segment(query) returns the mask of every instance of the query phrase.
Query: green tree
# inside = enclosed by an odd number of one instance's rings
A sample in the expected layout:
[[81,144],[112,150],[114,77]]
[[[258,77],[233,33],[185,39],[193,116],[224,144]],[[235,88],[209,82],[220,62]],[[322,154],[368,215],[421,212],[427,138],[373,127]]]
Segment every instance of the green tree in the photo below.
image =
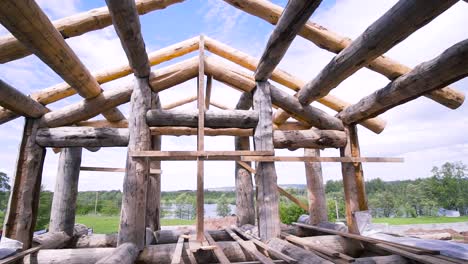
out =
[[231,211],[229,204],[225,195],[223,194],[218,201],[216,210],[218,216],[225,217],[229,215],[230,215]]
[[11,188],[9,182],[9,178],[6,173],[2,172],[0,172],[0,212],[1,212],[5,211],[7,206],[9,194]]
[[466,191],[468,187],[468,170],[467,166],[460,162],[447,162],[440,167],[442,168],[434,167],[431,171],[433,175],[430,179],[430,192],[432,196],[437,202],[438,204],[446,209],[465,211],[465,209],[468,205],[468,192]]

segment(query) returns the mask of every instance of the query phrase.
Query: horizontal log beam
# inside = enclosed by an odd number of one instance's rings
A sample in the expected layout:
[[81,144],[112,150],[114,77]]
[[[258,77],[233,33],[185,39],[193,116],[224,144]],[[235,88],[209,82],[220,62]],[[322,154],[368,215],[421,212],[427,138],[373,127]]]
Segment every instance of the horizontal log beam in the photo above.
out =
[[[340,120],[327,114],[323,111],[310,105],[306,106],[302,106],[294,96],[290,95],[271,85],[271,93],[272,103],[277,106],[282,108],[299,120],[321,129],[342,130],[344,129],[343,125]],[[247,92],[251,92],[256,85],[254,79],[250,76],[237,70],[215,58],[209,57],[205,57],[205,70],[217,80]]]
[[[205,127],[216,128],[254,128],[258,122],[258,112],[247,110],[205,110]],[[161,110],[155,109],[147,112],[146,118],[149,126],[155,126],[159,127],[164,126],[198,127],[198,121],[199,115],[197,109],[191,110]]]
[[[205,45],[208,50],[213,53],[254,72],[259,60],[245,53],[235,49],[227,45],[205,36]],[[272,80],[281,84],[295,91],[297,91],[306,84],[306,82],[280,69],[276,68],[273,72],[271,78]],[[332,95],[328,95],[317,100],[318,102],[338,112],[342,111],[343,109],[351,104]],[[382,132],[385,127],[386,123],[385,121],[378,117],[377,118],[369,119],[360,124],[376,133]],[[282,124],[276,119],[275,119],[275,124]],[[277,111],[285,113],[281,108]],[[289,115],[285,114],[289,117]]]
[[329,162],[352,163],[370,162],[375,163],[400,163],[405,162],[403,158],[374,157],[313,157],[305,156],[307,157],[279,156],[246,156],[241,158],[241,161],[252,162],[262,162],[260,161],[269,162]]
[[[341,36],[328,30],[322,26],[312,22],[308,22],[299,33],[299,35],[312,42],[319,47],[334,53],[338,53],[351,44],[352,40],[350,38]],[[283,8],[267,0],[223,0],[226,2],[248,13],[258,17],[272,24],[277,24],[279,18],[283,12]],[[366,67],[383,75],[392,80],[410,71],[410,68],[385,56],[380,56],[366,66]],[[465,99],[465,95],[459,91],[449,87],[445,87],[431,92],[425,96],[451,109],[455,109],[462,105]]]
[[[192,38],[147,54],[151,65],[156,65],[161,63],[184,55],[198,49],[198,38]],[[44,105],[52,103],[75,94],[77,93],[70,85],[64,82],[33,93],[30,97]],[[97,82],[101,84],[123,77],[132,73],[132,70],[128,64],[124,64],[119,66],[104,70],[99,71],[92,73]],[[4,108],[0,107],[0,124],[2,124],[18,117],[15,113]]]
[[81,127],[60,127],[56,128],[39,128],[36,137],[36,143],[43,147],[53,147],[57,148],[70,147],[117,147],[121,146],[123,147],[128,145],[129,135],[128,129],[120,128],[103,128]]
[[396,106],[415,99],[428,91],[434,90],[454,82],[468,76],[468,67],[465,66],[468,59],[468,39],[458,43],[446,50],[439,56],[429,61],[416,66],[412,71],[396,79],[385,87],[362,99],[354,105],[348,107],[337,115],[347,124],[358,122],[364,119],[378,115]]
[[0,80],[0,105],[20,115],[34,118],[38,118],[49,111],[47,108],[22,93],[2,80]]
[[300,148],[338,148],[346,146],[346,134],[344,131],[311,129],[309,130],[301,130],[297,131],[293,130],[279,131],[277,130],[273,132],[273,142],[275,148],[286,148],[292,150]]
[[[101,167],[89,167],[83,166],[79,168],[82,171],[86,171],[105,172],[125,172],[126,169],[124,168],[119,168]],[[162,172],[161,170],[157,169],[150,169],[150,174],[161,174]]]
[[261,57],[254,75],[255,81],[267,81],[276,67],[284,56],[287,50],[298,33],[321,2],[321,0],[290,0],[287,4],[275,28],[271,34]]
[[[41,126],[46,127],[55,127],[73,124],[77,122],[89,119],[107,110],[129,101],[133,88],[133,82],[124,86],[113,89],[108,89],[95,98],[79,102],[45,114],[41,119]],[[194,58],[167,67],[153,72],[150,76],[150,84],[154,91],[158,92],[193,78],[198,74],[198,60]]]
[[[58,30],[64,39],[81,35],[88,32],[104,28],[113,24],[107,6],[103,7],[94,9],[56,20],[52,22],[53,26]],[[4,63],[30,55],[32,52],[12,35],[6,35],[1,37],[0,38],[0,63]],[[152,11],[165,8],[176,3],[182,2],[184,0],[139,0],[135,2],[139,14],[142,15]]]
[[[180,136],[184,136],[197,135],[197,128],[191,127],[150,127],[151,135],[165,135]],[[231,128],[209,128],[205,127],[204,132],[205,136],[253,136],[253,129]]]

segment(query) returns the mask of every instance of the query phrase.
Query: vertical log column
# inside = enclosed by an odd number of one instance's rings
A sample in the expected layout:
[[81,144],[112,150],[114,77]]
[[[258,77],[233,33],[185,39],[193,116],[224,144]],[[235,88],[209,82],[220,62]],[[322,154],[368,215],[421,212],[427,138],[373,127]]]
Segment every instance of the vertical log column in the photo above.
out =
[[[305,162],[305,167],[307,187],[309,202],[309,209],[308,209],[310,217],[310,224],[315,225],[319,224],[319,223],[328,221],[327,208],[325,193],[323,182],[321,162]],[[304,156],[309,157],[320,157],[320,149],[304,149]]]
[[[256,168],[255,180],[256,184],[257,215],[259,234],[262,240],[267,240],[280,236],[280,224],[278,202],[277,177],[274,162],[258,162]],[[270,85],[268,82],[258,81],[253,96],[253,109],[259,113],[259,121],[254,133],[254,147],[256,151],[274,151],[273,141],[272,118],[272,108],[270,92]]]
[[[204,37],[205,36],[201,35],[199,45],[199,65],[198,88],[198,98],[197,103],[199,112],[198,119],[197,144],[197,151],[204,151],[204,126],[205,108],[204,85]],[[200,241],[204,240],[204,164],[203,160],[197,160],[197,196],[196,200],[197,206],[196,210],[197,216],[196,226],[197,234],[197,240]]]
[[[341,163],[344,189],[346,210],[346,218],[349,232],[354,233],[359,233],[354,217],[354,212],[368,210],[362,166],[362,163]],[[340,149],[340,153],[342,157],[360,157],[360,150],[356,125],[350,125],[345,129],[348,137],[346,146]]]
[[[160,217],[161,203],[161,173],[153,174],[150,173],[150,178],[149,176],[148,182],[146,214],[146,226],[150,228],[154,231],[161,229]],[[157,135],[151,135],[151,149],[155,151],[161,151],[161,136]],[[161,109],[161,106],[158,94],[156,93],[152,93],[151,104],[151,109]],[[159,170],[161,169],[161,160],[150,160],[149,166],[151,171],[152,169]]]
[[76,203],[78,191],[78,185],[82,154],[82,147],[74,147],[72,148],[65,148],[61,150],[59,161],[55,187],[52,204],[49,228],[49,232],[58,232],[63,231],[71,237],[73,233],[75,221],[75,217]]
[[[235,175],[236,197],[236,207],[237,225],[240,226],[247,224],[255,225],[254,193],[252,177],[251,173],[237,162],[235,162]],[[236,109],[243,110],[247,110],[251,108],[252,104],[252,97],[251,93],[244,92],[241,96],[236,106]],[[250,144],[249,137],[241,137],[237,136],[234,138],[235,144],[235,150],[250,150]],[[245,162],[250,166],[251,166],[251,162]]]
[[21,241],[24,249],[30,248],[38,211],[39,200],[43,166],[46,150],[35,143],[36,134],[38,126],[38,120],[29,118],[25,118],[25,123],[22,140],[20,146],[18,159],[14,176],[13,185],[10,196],[8,208],[5,220],[3,236]]
[[128,121],[129,133],[129,141],[125,175],[124,180],[120,226],[118,238],[118,245],[128,242],[134,243],[141,250],[145,245],[146,205],[148,183],[149,165],[147,159],[137,158],[131,158],[130,153],[134,151],[144,151],[150,149],[151,140],[150,131],[146,121],[146,113],[149,109],[151,102],[151,90],[148,82],[148,78],[140,78],[135,76],[135,83],[131,98],[131,105],[130,116]]

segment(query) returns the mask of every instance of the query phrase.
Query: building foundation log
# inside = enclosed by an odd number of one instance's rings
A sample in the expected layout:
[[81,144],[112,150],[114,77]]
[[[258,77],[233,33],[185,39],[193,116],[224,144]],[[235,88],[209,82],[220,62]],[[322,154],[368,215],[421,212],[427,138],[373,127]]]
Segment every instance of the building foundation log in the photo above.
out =
[[22,140],[20,144],[18,157],[7,211],[4,222],[4,231],[3,236],[23,242],[23,249],[30,249],[38,212],[39,198],[43,165],[46,152],[45,148],[38,145],[35,140],[38,127],[38,119],[25,118],[25,122]]
[[96,264],[134,264],[134,263],[138,256],[140,251],[135,244],[131,243],[123,243],[112,251],[109,255],[99,260]]
[[297,261],[297,264],[315,264],[313,263],[322,264],[331,264],[332,262],[326,260],[320,257],[309,251],[294,245],[284,240],[277,238],[273,238],[268,242],[268,246],[275,250],[287,255]]
[[[315,225],[321,222],[328,222],[327,206],[322,174],[322,167],[320,162],[304,162],[307,186],[308,198],[309,201],[308,206],[308,210],[310,218],[310,224]],[[320,157],[320,149],[304,149],[304,156]]]
[[40,235],[34,236],[33,241],[35,244],[39,244],[41,247],[41,249],[58,249],[66,247],[70,241],[72,237],[65,232],[63,231],[56,232],[52,232],[48,232]]
[[[254,128],[258,121],[258,115],[256,112],[247,110],[205,110],[205,127],[214,128]],[[194,127],[198,127],[198,110],[182,110],[175,109],[171,110],[152,110],[148,111],[146,118],[149,126],[173,126]]]
[[74,148],[65,148],[61,150],[59,161],[55,187],[52,204],[49,228],[49,232],[58,232],[63,231],[69,236],[73,236],[73,232],[75,223],[75,215],[76,203],[78,192],[78,184],[80,171],[82,152],[82,147],[76,147]]
[[73,248],[98,248],[113,247],[117,247],[117,233],[113,234],[98,234],[86,235],[78,237],[71,245],[70,247]]

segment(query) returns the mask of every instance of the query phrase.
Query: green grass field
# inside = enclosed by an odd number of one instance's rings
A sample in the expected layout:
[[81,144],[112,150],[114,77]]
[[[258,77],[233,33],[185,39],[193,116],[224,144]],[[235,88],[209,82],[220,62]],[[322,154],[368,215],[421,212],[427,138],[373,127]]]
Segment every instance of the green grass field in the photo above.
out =
[[[118,231],[119,220],[119,216],[103,216],[86,215],[82,216],[76,216],[76,223],[80,223],[85,225],[89,228],[93,228],[94,233],[106,234],[115,233]],[[195,224],[195,220],[170,219],[162,219],[161,223],[163,226],[184,225],[190,225]]]
[[372,221],[374,223],[387,223],[390,225],[399,225],[420,224],[424,224],[445,223],[468,222],[468,216],[463,216],[459,217],[428,217],[406,218],[373,218]]

